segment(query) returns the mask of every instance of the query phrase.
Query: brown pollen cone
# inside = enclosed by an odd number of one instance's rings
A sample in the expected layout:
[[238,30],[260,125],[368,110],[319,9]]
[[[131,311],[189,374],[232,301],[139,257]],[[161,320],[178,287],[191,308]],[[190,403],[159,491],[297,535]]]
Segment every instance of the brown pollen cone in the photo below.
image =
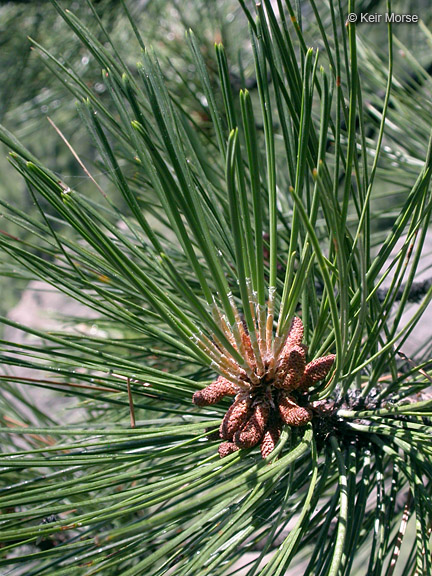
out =
[[224,377],[220,376],[217,379],[205,388],[194,393],[192,400],[198,406],[212,405],[220,401],[224,396],[234,396],[238,391],[234,385]]
[[263,435],[267,424],[270,412],[270,406],[265,402],[261,402],[256,404],[252,415],[244,426],[235,433],[234,438],[235,444],[241,448],[249,448],[255,446],[259,441]]
[[233,344],[240,357],[225,350],[220,341],[215,339],[216,353],[221,362],[220,371],[227,374],[230,380],[220,376],[204,389],[193,393],[193,403],[198,406],[214,405],[226,396],[235,396],[220,425],[218,434],[222,441],[219,447],[219,454],[222,458],[240,449],[248,449],[260,445],[262,458],[267,458],[274,450],[284,426],[297,427],[306,425],[317,412],[316,405],[307,394],[309,389],[328,375],[335,360],[334,354],[321,357],[307,363],[308,347],[303,343],[304,329],[301,318],[294,317],[284,341],[282,334],[274,336],[271,332],[274,324],[274,307],[269,298],[266,318],[264,309],[256,300],[256,296],[251,292],[251,307],[253,326],[246,327],[237,311],[235,316],[236,322],[231,326],[222,314],[220,321],[229,342]]
[[294,390],[300,382],[303,376],[306,364],[305,357],[305,351],[303,347],[299,346],[295,346],[290,352],[284,364],[279,367],[280,377],[285,376],[281,387],[288,390]]
[[239,395],[226,413],[222,421],[220,428],[220,437],[226,440],[232,440],[233,436],[242,425],[248,420],[250,408],[251,400],[248,395]]
[[329,372],[333,364],[336,357],[334,354],[326,356],[317,358],[306,365],[303,377],[298,387],[302,390],[307,390],[311,386],[317,382],[324,379]]
[[261,451],[262,458],[266,458],[274,449],[280,437],[281,431],[281,427],[275,424],[273,424],[267,429],[262,438],[260,447]]
[[300,345],[302,342],[304,333],[304,329],[303,324],[300,318],[294,317],[286,339],[284,347],[284,350],[289,350],[296,346]]
[[221,458],[223,458],[234,452],[239,450],[238,446],[232,442],[225,442],[221,443],[218,449],[218,452]]
[[312,418],[312,413],[309,409],[302,407],[298,406],[295,402],[291,397],[287,397],[285,394],[281,394],[279,398],[278,405],[280,415],[283,421],[287,424],[291,426],[301,426],[307,424]]

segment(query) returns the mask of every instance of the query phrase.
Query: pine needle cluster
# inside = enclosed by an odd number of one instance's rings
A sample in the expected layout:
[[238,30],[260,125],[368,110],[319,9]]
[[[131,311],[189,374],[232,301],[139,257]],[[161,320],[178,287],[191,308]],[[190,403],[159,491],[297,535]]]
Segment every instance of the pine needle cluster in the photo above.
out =
[[[168,69],[142,36],[125,2],[123,8],[140,51],[137,66],[129,65],[93,10],[102,40],[85,22],[53,0],[53,5],[101,71],[104,94],[93,89],[58,56],[36,45],[49,70],[71,91],[97,160],[93,166],[72,144],[67,125],[52,128],[93,190],[89,194],[25,148],[7,128],[0,128],[0,138],[10,151],[10,161],[23,180],[37,212],[29,214],[13,202],[1,201],[3,271],[20,278],[37,278],[87,307],[93,316],[69,319],[70,326],[60,331],[36,329],[4,317],[0,321],[27,334],[20,343],[1,340],[0,459],[0,570],[30,576],[129,576],[282,575],[294,570],[307,576],[431,574],[431,460],[430,340],[411,353],[403,352],[432,298],[431,284],[416,288],[432,211],[432,147],[425,129],[431,109],[426,90],[432,79],[411,54],[408,59],[413,72],[407,83],[391,23],[385,28],[387,48],[371,49],[363,32],[345,19],[356,3],[264,1],[255,6],[240,0],[245,47],[239,60],[218,42],[212,58],[191,30],[184,41],[197,89],[191,91],[178,63]],[[59,414],[38,407],[35,394],[42,389],[59,392]],[[65,391],[76,399],[75,418],[66,420],[62,411]],[[180,85],[184,100],[172,88]]]

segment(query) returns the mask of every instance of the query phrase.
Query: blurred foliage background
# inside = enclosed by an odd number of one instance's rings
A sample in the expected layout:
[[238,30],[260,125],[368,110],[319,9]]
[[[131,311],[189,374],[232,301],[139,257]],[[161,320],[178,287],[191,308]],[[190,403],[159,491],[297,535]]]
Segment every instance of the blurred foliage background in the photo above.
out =
[[[37,45],[57,56],[66,69],[75,70],[91,90],[109,105],[104,84],[98,81],[99,71],[79,40],[63,21],[49,1],[0,1],[0,123],[10,130],[33,152],[59,174],[73,182],[75,188],[93,193],[87,178],[48,121],[48,116],[58,125],[87,164],[98,163],[94,148],[78,115],[68,87],[53,72],[53,68],[38,50],[32,49]],[[197,82],[194,66],[184,40],[185,30],[192,28],[202,49],[210,72],[217,76],[214,42],[222,42],[228,54],[237,54],[237,61],[231,59],[231,79],[235,90],[244,84],[253,92],[254,86],[252,56],[248,51],[247,21],[238,0],[128,0],[127,6],[135,24],[146,44],[154,46],[163,67],[165,75],[183,105],[187,104],[193,119],[202,126],[208,119],[206,101]],[[422,19],[424,28],[419,32],[418,25],[398,25],[395,31],[400,55],[395,72],[396,78],[412,88],[412,102],[404,102],[408,110],[412,109],[412,117],[407,117],[401,154],[411,156],[407,169],[423,157],[428,131],[424,121],[425,109],[419,117],[415,110],[416,93],[430,91],[432,66],[432,35],[427,33],[432,24],[432,9],[428,0],[393,0],[392,5],[393,12],[416,14]],[[129,24],[121,1],[103,0],[94,1],[76,0],[60,4],[78,14],[99,40],[108,42],[108,35],[115,46],[121,47],[122,57],[132,71],[142,51]],[[383,97],[383,78],[374,77],[378,59],[385,59],[384,26],[367,24],[357,26],[365,49],[369,53],[370,71],[364,76],[372,99],[364,107],[378,110]],[[0,157],[0,200],[6,202],[12,199],[26,212],[33,213],[35,209],[22,181],[8,163],[6,152],[3,148]],[[13,265],[2,257],[0,272],[0,313],[5,313],[17,302],[26,282],[14,278]],[[357,12],[385,12],[386,0],[362,0],[356,3]],[[400,173],[396,179],[383,171],[381,175],[386,199],[383,211],[388,211],[388,188],[400,181]],[[307,0],[298,0],[302,10],[305,27],[313,19],[312,8]],[[111,186],[102,172],[97,175],[104,186]],[[96,24],[98,18],[103,20],[106,36]],[[7,231],[13,234],[14,226],[8,222]],[[432,123],[432,105],[428,111]],[[415,56],[415,65],[410,57]]]
[[[36,44],[57,56],[66,69],[77,71],[87,86],[109,105],[109,98],[104,98],[105,85],[97,80],[100,73],[82,44],[63,21],[49,2],[36,2],[8,2],[0,4],[0,122],[13,132],[32,152],[46,160],[47,164],[59,174],[73,182],[75,188],[94,194],[88,180],[48,121],[48,116],[58,125],[86,163],[93,164],[98,161],[86,130],[77,113],[74,100],[67,87],[57,77],[39,51],[33,49]],[[184,66],[185,57],[190,59],[184,40],[185,29],[193,28],[201,46],[206,47],[211,71],[217,74],[213,47],[215,42],[223,41],[226,46],[241,48],[240,42],[247,42],[247,36],[242,38],[235,32],[246,25],[245,18],[236,0],[209,2],[198,0],[183,2],[168,0],[137,0],[127,3],[132,19],[146,42],[157,50],[168,79],[174,87],[180,101],[189,103],[191,113],[196,121],[204,124],[207,119],[203,94],[194,85],[194,66]],[[122,57],[133,71],[140,56],[141,49],[127,19],[121,2],[102,0],[90,4],[84,0],[64,4],[81,17],[99,40],[105,41],[108,36],[114,44],[121,47]],[[31,214],[36,211],[22,181],[9,164],[4,148],[0,155],[0,201],[12,201]],[[0,313],[5,313],[17,302],[26,283],[13,277],[13,264],[2,259],[0,282]],[[97,26],[95,17],[103,19],[106,38]],[[101,172],[98,177],[103,185],[111,186]],[[8,222],[7,232],[14,234],[14,225]]]

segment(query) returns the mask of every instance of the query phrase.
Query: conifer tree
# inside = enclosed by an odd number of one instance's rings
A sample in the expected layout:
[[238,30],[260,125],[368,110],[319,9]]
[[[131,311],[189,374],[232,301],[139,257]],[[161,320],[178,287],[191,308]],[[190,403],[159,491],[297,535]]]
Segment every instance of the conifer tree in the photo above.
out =
[[[387,46],[371,47],[367,30],[349,19],[367,3],[265,0],[255,6],[242,0],[237,5],[243,16],[240,56],[218,41],[211,56],[205,35],[188,30],[178,54],[159,56],[141,33],[126,1],[122,9],[138,47],[135,66],[119,41],[114,44],[95,8],[91,25],[53,0],[53,5],[102,74],[103,90],[94,90],[55,52],[36,45],[48,68],[78,102],[79,117],[88,134],[94,161],[82,154],[67,126],[52,124],[54,133],[87,183],[84,189],[56,170],[55,161],[37,156],[37,134],[30,151],[4,126],[0,138],[37,211],[28,213],[15,202],[1,200],[3,271],[15,277],[39,279],[85,306],[92,315],[68,319],[69,325],[59,331],[37,329],[4,316],[0,321],[27,334],[20,343],[2,340],[0,348],[2,394],[0,400],[1,467],[0,572],[33,576],[148,575],[205,576],[358,575],[431,574],[431,458],[430,339],[415,350],[406,348],[432,297],[431,282],[418,282],[432,213],[429,74],[402,44],[394,24],[384,25]],[[39,390],[58,391],[58,413],[39,407],[35,399]],[[73,418],[65,418],[62,408],[65,391],[76,399]],[[430,33],[420,24],[417,31],[430,41]],[[381,10],[392,12],[390,0]]]

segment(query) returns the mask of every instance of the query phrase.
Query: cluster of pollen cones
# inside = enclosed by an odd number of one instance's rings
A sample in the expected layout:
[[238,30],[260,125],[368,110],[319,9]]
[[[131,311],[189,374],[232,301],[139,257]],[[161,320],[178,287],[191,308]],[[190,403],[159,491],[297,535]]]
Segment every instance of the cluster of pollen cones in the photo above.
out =
[[[304,330],[302,321],[296,317],[293,321],[284,342],[277,355],[268,355],[263,359],[264,368],[251,374],[241,373],[239,378],[229,380],[221,375],[216,380],[202,390],[195,392],[193,402],[199,406],[213,405],[226,396],[235,396],[234,401],[226,413],[220,426],[219,434],[224,441],[219,447],[219,456],[224,457],[239,449],[255,447],[260,442],[262,458],[266,458],[274,449],[279,439],[283,425],[296,426],[306,425],[312,418],[312,412],[310,408],[298,404],[299,399],[304,398],[310,387],[327,376],[335,359],[335,355],[322,356],[306,364],[307,347],[302,344]],[[243,341],[247,353],[252,356],[250,337],[246,332]]]

